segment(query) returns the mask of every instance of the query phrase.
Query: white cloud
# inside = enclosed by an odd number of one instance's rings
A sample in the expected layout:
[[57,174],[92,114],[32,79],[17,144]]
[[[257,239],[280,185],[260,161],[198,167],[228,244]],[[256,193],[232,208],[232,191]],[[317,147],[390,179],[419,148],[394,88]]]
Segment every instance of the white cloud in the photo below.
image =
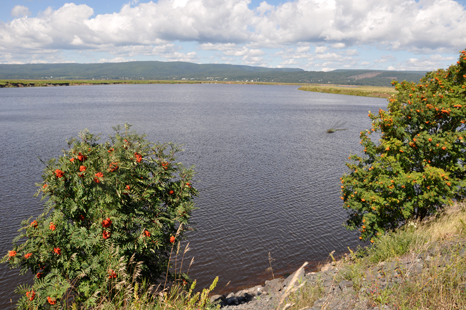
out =
[[340,43],[336,43],[331,45],[332,48],[338,49],[342,49],[346,47],[345,43],[341,43],[340,41]]
[[410,58],[404,61],[397,63],[395,67],[398,68],[395,70],[424,70],[428,71],[435,70],[441,67],[445,67],[445,60],[448,63],[452,63],[450,62],[456,58],[450,57],[445,57],[436,54],[436,55],[425,56],[417,58]]
[[269,4],[265,1],[264,1],[260,3],[259,7],[256,8],[256,11],[261,15],[263,15],[274,10],[275,8],[274,6]]
[[128,4],[123,6],[120,12],[111,14],[101,14],[93,17],[94,13],[93,9],[86,5],[77,5],[69,2],[57,10],[47,9],[36,18],[19,18],[7,23],[0,23],[0,45],[10,49],[20,48],[24,49],[49,48],[74,49],[83,48],[92,49],[106,44],[114,46],[123,45],[144,45],[153,44],[160,40],[165,41],[178,40],[182,41],[213,42],[246,42],[251,35],[246,26],[253,19],[253,13],[247,6],[247,0],[225,0],[220,3],[197,0],[187,1],[183,6],[179,3],[174,7],[170,0],[161,0],[156,3],[151,2],[139,4],[135,6]]
[[32,53],[20,51],[14,53],[6,52],[0,52],[0,63],[5,64],[11,64],[18,63],[16,64],[33,63],[70,63],[75,62],[64,57],[62,52],[58,50],[48,49],[39,50]]
[[315,53],[317,54],[321,54],[327,51],[328,49],[328,47],[324,46],[317,46],[315,49]]
[[27,7],[25,6],[20,5],[16,5],[12,10],[11,12],[11,16],[15,17],[30,16],[31,14],[31,13]]
[[196,52],[180,53],[182,52],[175,52],[173,53],[169,53],[161,55],[161,56],[170,61],[175,61],[192,62],[196,62],[198,61],[198,57]]
[[266,65],[263,59],[263,57],[253,56],[249,55],[245,55],[242,59],[243,63],[247,65],[260,66],[264,66]]
[[117,63],[126,62],[135,61],[132,59],[126,59],[122,57],[116,57],[112,59],[101,59],[97,62],[100,63]]
[[[282,44],[295,44],[301,42],[328,42],[332,48],[339,49],[358,44],[379,44],[388,48],[427,51],[443,48],[455,51],[466,46],[466,11],[460,4],[452,0],[422,0],[418,2],[410,0],[362,0],[358,1],[342,0],[325,1],[315,0],[297,0],[273,6],[264,2],[256,9],[248,9],[249,0],[226,0],[222,1],[202,0],[161,0],[156,2],[125,4],[119,12],[95,15],[91,6],[68,3],[55,10],[49,8],[34,18],[17,18],[7,23],[0,23],[0,45],[10,49],[19,48],[57,48],[66,49],[93,48],[107,44],[116,46],[121,45],[145,45],[152,44],[158,40],[167,41],[195,41],[201,43],[244,43],[259,46],[278,46]],[[30,15],[28,8],[24,6],[14,6],[11,15],[18,16]],[[319,46],[316,52],[324,48]]]
[[216,43],[218,44],[206,43],[201,45],[200,43],[199,48],[203,50],[216,51],[222,52],[222,54],[228,56],[243,57],[242,59],[246,61],[250,64],[253,62],[257,62],[262,64],[262,58],[257,57],[262,56],[266,53],[263,50],[259,49],[250,48],[246,46],[240,46],[232,43],[224,44]]
[[310,48],[309,46],[300,46],[302,47],[298,47],[296,50],[297,53],[302,53],[309,52]]
[[380,44],[386,48],[403,49],[427,49],[448,48],[450,52],[466,45],[466,11],[459,3],[452,0],[422,0],[417,2],[410,0],[381,0],[377,1],[367,0],[354,1],[350,0],[317,1],[309,0],[299,0],[292,2],[288,2],[276,7],[267,17],[263,17],[258,20],[255,30],[256,39],[267,43],[272,42],[280,42],[286,44],[301,42],[327,42],[332,43],[332,48],[342,48],[356,44]]
[[315,56],[318,59],[324,60],[339,61],[343,61],[348,59],[348,57],[344,57],[339,54],[335,53],[327,53],[323,54],[319,54]]
[[299,64],[295,59],[290,59],[286,60],[280,63],[279,67],[284,67],[295,66]]
[[232,43],[228,43],[224,44],[220,43],[212,44],[214,43],[204,43],[199,45],[199,46],[202,50],[206,50],[223,51],[234,49],[236,48],[236,44]]
[[437,54],[433,55],[431,55],[430,58],[431,60],[436,61],[451,61],[457,59],[454,57],[445,57],[441,55]]
[[185,7],[188,1],[189,0],[172,0],[173,5],[172,3],[173,8],[181,7],[181,8]]
[[[416,54],[419,63],[429,66],[436,64],[444,65],[447,60],[441,53],[455,53],[466,46],[466,9],[457,2],[453,0],[288,0],[276,6],[263,1],[257,8],[249,8],[250,0],[163,0],[144,2],[131,0],[118,12],[96,15],[90,5],[67,3],[56,9],[50,7],[33,17],[26,6],[16,5],[10,13],[16,18],[8,22],[0,22],[0,52],[14,55],[8,60],[0,57],[0,61],[23,61],[22,56],[14,57],[23,53],[38,54],[42,50],[71,50],[104,52],[110,54],[96,58],[110,59],[119,57],[158,56],[163,58],[199,61],[201,56],[190,51],[183,51],[176,44],[186,42],[196,42],[200,51],[216,51],[218,59],[222,57],[250,63],[266,63],[271,59],[266,56],[266,48],[278,48],[281,53],[274,50],[277,65],[294,58],[299,66],[315,62],[331,62],[354,61],[351,57],[358,55],[358,48],[362,46],[374,47],[379,50],[392,51],[401,50]],[[393,60],[381,57],[375,63],[395,65]],[[420,55],[430,55],[434,53],[446,59],[434,58],[423,59]],[[316,46],[312,53],[311,46]]]
[[358,54],[358,53],[357,49],[350,49],[345,51],[345,55],[349,56],[353,56]]

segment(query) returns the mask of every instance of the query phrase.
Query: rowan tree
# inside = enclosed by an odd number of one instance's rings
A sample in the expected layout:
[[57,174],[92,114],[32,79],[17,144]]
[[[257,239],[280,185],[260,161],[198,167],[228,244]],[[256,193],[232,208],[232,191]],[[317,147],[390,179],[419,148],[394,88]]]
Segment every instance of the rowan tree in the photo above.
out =
[[427,73],[419,82],[391,82],[399,92],[389,99],[387,111],[380,109],[377,115],[369,111],[369,116],[372,121],[372,129],[360,132],[361,144],[364,151],[362,155],[350,155],[347,165],[350,171],[341,178],[343,207],[349,210],[349,218],[346,224],[347,228],[361,231],[360,239],[367,240],[386,231],[396,229],[411,220],[421,220],[436,213],[454,200],[462,200],[465,195],[465,172],[464,165],[465,157],[466,85],[466,52],[462,51],[457,63],[450,66],[447,70],[441,69]]
[[123,129],[116,126],[115,133],[105,142],[99,143],[99,137],[86,131],[68,142],[69,148],[58,158],[53,158],[46,164],[38,193],[45,201],[45,210],[36,218],[23,221],[19,236],[15,238],[13,248],[2,260],[14,268],[20,268],[21,273],[33,272],[34,285],[20,285],[16,291],[23,296],[18,303],[19,308],[32,309],[46,309],[50,307],[63,307],[71,302],[85,306],[92,306],[100,296],[116,294],[122,283],[136,284],[133,273],[136,263],[140,274],[139,278],[154,284],[167,269],[169,253],[174,243],[181,239],[185,230],[189,228],[189,219],[194,206],[192,198],[198,193],[192,186],[193,169],[185,169],[181,163],[176,162],[176,155],[181,149],[172,143],[154,144],[147,141],[145,137],[129,130],[129,124]]

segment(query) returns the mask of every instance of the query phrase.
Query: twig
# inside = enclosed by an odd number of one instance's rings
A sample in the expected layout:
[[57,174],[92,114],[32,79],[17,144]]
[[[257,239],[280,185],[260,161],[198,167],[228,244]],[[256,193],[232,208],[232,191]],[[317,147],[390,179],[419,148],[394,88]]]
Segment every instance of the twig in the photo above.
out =
[[274,260],[271,256],[270,251],[268,254],[268,258],[270,267],[270,269],[274,280],[274,275],[272,265],[272,261]]

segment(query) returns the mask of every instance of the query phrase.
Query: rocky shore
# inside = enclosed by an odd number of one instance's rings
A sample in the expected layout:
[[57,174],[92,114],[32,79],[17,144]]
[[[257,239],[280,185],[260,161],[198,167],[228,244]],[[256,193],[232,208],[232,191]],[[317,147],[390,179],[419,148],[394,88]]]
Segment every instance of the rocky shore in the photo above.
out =
[[[264,284],[225,295],[216,295],[211,297],[211,301],[220,304],[222,309],[237,310],[244,310],[248,309],[261,310],[277,309],[280,303],[280,309],[288,309],[294,305],[290,292],[298,288],[303,290],[303,285],[313,287],[319,292],[318,298],[299,310],[336,309],[334,310],[351,309],[363,310],[370,309],[395,309],[395,307],[373,302],[383,290],[396,287],[421,275],[427,275],[427,279],[435,277],[435,273],[450,268],[457,262],[465,258],[466,238],[448,242],[437,243],[418,253],[412,253],[394,259],[390,261],[380,262],[364,269],[360,277],[351,277],[350,272],[357,259],[348,255],[340,260],[324,265],[319,272],[306,273],[302,267],[285,279],[279,278],[268,281]],[[466,273],[458,276],[465,282],[458,286],[458,290],[466,290]],[[429,286],[427,285],[422,289],[429,290]]]

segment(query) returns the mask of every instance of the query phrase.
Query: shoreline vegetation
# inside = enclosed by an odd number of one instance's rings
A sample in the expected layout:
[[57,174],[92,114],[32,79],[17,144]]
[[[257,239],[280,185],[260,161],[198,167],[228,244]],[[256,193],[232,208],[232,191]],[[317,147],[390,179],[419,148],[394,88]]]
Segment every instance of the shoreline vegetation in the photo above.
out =
[[257,82],[235,81],[216,81],[166,80],[60,80],[56,80],[0,80],[0,88],[25,87],[41,87],[64,86],[97,85],[141,84],[220,84],[275,85],[293,85],[300,86],[299,90],[314,92],[359,96],[382,98],[388,98],[397,92],[393,87],[373,86],[341,85],[331,84],[286,83],[276,82]]
[[240,84],[263,85],[299,85],[297,86],[309,85],[306,83],[292,83],[270,82],[258,82],[236,81],[220,81],[178,80],[0,80],[0,88],[25,87],[41,87],[64,86],[96,85],[108,85],[131,84]]
[[153,309],[158,310],[169,309],[206,310],[222,309],[229,310],[285,310],[354,309],[364,310],[383,309],[464,309],[466,305],[466,204],[462,202],[448,206],[440,213],[421,222],[411,222],[395,231],[386,233],[369,247],[348,248],[348,252],[338,259],[333,256],[334,251],[330,253],[327,262],[321,265],[318,272],[305,272],[304,265],[285,279],[280,277],[273,277],[264,284],[220,295],[215,292],[216,278],[210,287],[193,295],[194,282],[189,292],[184,292],[176,285],[162,294],[155,294],[150,290],[131,291],[126,304],[116,304],[111,301],[106,301],[91,309],[117,309],[138,310]]
[[301,86],[299,90],[314,92],[328,93],[345,95],[360,96],[369,97],[384,98],[388,98],[392,95],[396,94],[397,92],[394,87],[372,86],[343,85],[327,84],[329,85],[321,84]]

